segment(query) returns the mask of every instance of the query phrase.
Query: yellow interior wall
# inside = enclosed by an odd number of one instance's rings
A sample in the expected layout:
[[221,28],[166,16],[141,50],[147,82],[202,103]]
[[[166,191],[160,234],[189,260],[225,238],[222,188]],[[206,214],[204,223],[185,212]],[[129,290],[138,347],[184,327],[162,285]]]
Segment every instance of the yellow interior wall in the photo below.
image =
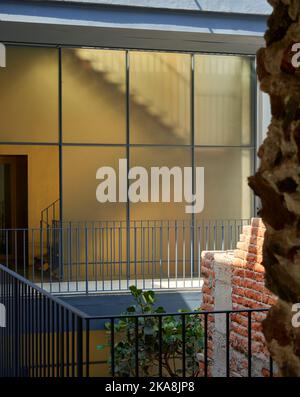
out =
[[58,142],[58,53],[57,49],[34,47],[15,47],[7,46],[7,66],[0,69],[0,141],[13,142]]

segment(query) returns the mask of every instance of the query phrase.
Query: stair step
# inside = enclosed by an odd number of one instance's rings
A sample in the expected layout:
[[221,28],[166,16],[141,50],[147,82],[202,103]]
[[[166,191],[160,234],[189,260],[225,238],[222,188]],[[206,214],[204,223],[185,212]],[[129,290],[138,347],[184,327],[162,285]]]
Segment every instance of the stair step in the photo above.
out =
[[[148,95],[141,91],[137,85],[130,87],[130,95],[137,104],[147,108],[147,111],[153,116],[159,119],[160,122],[168,128],[172,129],[175,135],[181,137],[185,137],[185,129],[179,121],[178,114],[174,118],[173,108],[169,108],[167,105],[163,106],[162,102],[157,102],[157,84],[151,84],[152,80],[147,79],[145,82],[145,86],[147,90]],[[123,70],[123,63],[118,62],[113,58],[104,58],[87,50],[88,51],[81,51],[77,52],[79,58],[87,62],[89,62],[94,71],[102,74],[106,81],[115,85],[120,92],[125,93],[126,91],[126,86],[124,80],[124,74],[119,72]],[[143,69],[138,76],[137,82],[141,81],[143,76],[145,77],[143,73]],[[181,112],[179,108],[177,112]]]

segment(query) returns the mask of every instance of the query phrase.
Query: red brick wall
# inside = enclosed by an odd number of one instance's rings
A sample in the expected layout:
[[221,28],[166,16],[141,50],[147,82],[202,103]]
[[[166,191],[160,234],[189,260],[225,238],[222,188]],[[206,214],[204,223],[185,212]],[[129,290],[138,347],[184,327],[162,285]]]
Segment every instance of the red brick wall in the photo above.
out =
[[[231,268],[231,297],[232,309],[252,308],[252,309],[269,307],[276,302],[276,298],[264,285],[264,269],[262,265],[262,250],[265,228],[260,218],[253,218],[250,226],[244,226],[238,243],[236,249],[232,252],[227,252],[223,254],[229,258],[228,264]],[[230,335],[231,351],[231,365],[232,375],[241,376],[247,376],[248,326],[247,313],[245,313],[231,315]],[[216,284],[214,268],[214,264],[215,252],[203,252],[202,257],[202,274],[204,279],[203,292],[203,310],[218,310],[215,306],[214,289]],[[266,315],[262,313],[252,313],[252,353],[255,360],[268,363],[268,352],[265,345],[261,327],[261,321]],[[209,338],[208,351],[210,360],[213,355],[212,335],[214,331],[214,321],[210,318],[209,325]],[[268,376],[268,369],[263,366],[259,370],[261,375]]]

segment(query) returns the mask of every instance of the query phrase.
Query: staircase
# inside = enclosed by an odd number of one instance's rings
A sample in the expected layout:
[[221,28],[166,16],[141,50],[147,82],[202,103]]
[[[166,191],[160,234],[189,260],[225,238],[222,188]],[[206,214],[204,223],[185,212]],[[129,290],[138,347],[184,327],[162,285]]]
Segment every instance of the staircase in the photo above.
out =
[[[190,105],[191,96],[190,87],[190,79],[186,77],[186,72],[181,62],[173,62],[172,57],[167,54],[153,53],[142,54],[138,53],[130,56],[136,55],[130,67],[130,71],[132,78],[130,78],[130,93],[131,99],[137,104],[146,108],[148,113],[157,119],[163,125],[170,130],[180,139],[186,139],[189,126],[189,113],[187,110]],[[83,62],[87,62],[95,73],[101,74],[106,81],[116,86],[122,93],[126,93],[125,77],[124,79],[125,69],[124,57],[115,56],[115,51],[105,51],[105,57],[97,51],[80,49],[75,51],[76,56]],[[157,79],[157,70],[159,73],[163,78]]]
[[[51,277],[59,278],[58,272],[61,273],[59,269],[59,252],[60,234],[59,230],[60,220],[60,199],[57,199],[52,203],[41,211],[40,226],[40,255],[37,255],[34,259],[34,264],[35,268],[43,273],[52,272]],[[51,263],[51,269],[49,264]]]

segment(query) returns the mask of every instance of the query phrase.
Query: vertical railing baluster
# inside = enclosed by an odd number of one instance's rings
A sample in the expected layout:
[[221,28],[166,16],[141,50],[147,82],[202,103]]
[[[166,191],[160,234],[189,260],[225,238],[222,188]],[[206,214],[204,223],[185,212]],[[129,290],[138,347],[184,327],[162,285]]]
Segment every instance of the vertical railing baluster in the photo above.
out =
[[60,329],[60,377],[65,377],[65,365],[64,361],[65,353],[65,309],[62,307],[61,306],[60,315],[61,326]]
[[82,318],[78,317],[77,318],[77,376],[78,378],[82,378],[83,376],[83,322]]
[[115,324],[113,316],[110,320],[111,330],[111,367],[112,377],[115,377]]
[[224,251],[225,249],[225,244],[224,229],[224,224],[222,219],[221,232],[221,237],[222,245],[221,250]]
[[252,321],[251,316],[252,312],[250,310],[248,313],[248,377],[251,377],[252,375]]
[[201,285],[201,226],[202,225],[198,226],[198,276],[199,288]]
[[204,313],[204,376],[207,377],[208,377],[208,314],[206,313]]
[[44,279],[44,264],[43,247],[43,228],[41,228],[40,239],[40,250],[41,266],[41,286],[43,289]]
[[230,377],[230,314],[228,311],[226,314],[226,377]]
[[182,325],[182,376],[185,377],[186,375],[186,319],[185,314],[183,314],[181,315]]
[[191,287],[192,289],[194,285],[193,283],[194,265],[194,237],[195,239],[194,232],[194,221],[192,221],[190,227],[190,233],[189,231],[190,239],[190,279]]
[[177,219],[175,222],[175,280],[176,290],[178,287],[178,228]]
[[135,318],[135,373],[136,377],[139,377],[139,318],[137,315]]
[[162,289],[162,285],[163,269],[163,235],[162,220],[160,223],[160,256],[159,262],[160,260],[160,289]]
[[43,331],[43,377],[46,377],[47,361],[46,349],[47,345],[46,342],[46,313],[47,315],[46,306],[46,297],[44,294],[42,297],[43,306],[42,304],[42,317],[43,327],[42,325]]
[[32,231],[32,248],[31,246],[32,250],[31,260],[32,262],[32,270],[33,274],[32,275],[33,283],[35,283],[35,258],[34,260],[35,256],[35,246],[34,237],[35,239],[34,228]]
[[19,341],[20,343],[19,336],[19,293],[20,295],[19,287],[19,283],[17,279],[14,279],[14,286],[13,299],[15,307],[14,308],[14,322],[13,326],[14,330],[14,350],[15,354],[14,359],[14,376],[17,377],[19,376],[19,356],[20,348]]
[[134,232],[134,243],[133,241],[134,247],[134,264],[135,282],[135,286],[138,287],[137,281],[138,282],[137,265],[137,235],[136,226],[136,222],[135,220],[133,224]]
[[38,293],[36,289],[34,292],[34,299],[35,299],[34,303],[35,321],[33,325],[33,332],[35,336],[35,376],[38,377],[39,375],[39,328],[39,319],[38,300]]
[[93,278],[95,281],[95,291],[97,291],[97,270],[95,252],[95,223],[93,220],[91,227],[92,227],[91,234],[91,242],[92,248],[91,246],[92,252],[92,259],[91,257],[92,262],[93,274]]
[[26,279],[26,229],[23,229],[23,275]]
[[86,225],[85,228],[85,239],[84,237],[85,245],[85,293],[88,294],[89,292],[89,271],[88,266],[89,262],[88,253],[88,229]]
[[113,243],[112,245],[113,237],[113,228],[111,227],[109,227],[110,245],[110,253],[109,257],[110,269],[110,286],[111,292],[113,289],[113,268],[114,264],[113,259]]
[[68,224],[66,224],[65,232],[67,233],[67,257],[66,262],[67,268],[66,272],[67,276],[67,288],[68,292],[70,292],[71,278],[72,280],[71,273],[71,247],[72,243],[71,238],[71,222]]
[[55,322],[55,303],[56,302],[52,301],[51,308],[51,329],[52,333],[51,350],[52,355],[51,362],[52,377],[55,377],[55,358],[56,360],[55,354],[56,350],[55,349],[55,327],[56,329]]
[[51,306],[51,301],[48,297],[46,300],[47,312],[46,324],[47,334],[47,377],[50,377],[51,363],[51,345],[50,347],[51,341],[51,337],[50,339],[51,333],[50,334],[51,312],[50,310]]
[[185,288],[185,284],[186,270],[186,229],[184,221],[183,222],[183,227],[182,231],[183,237],[182,235],[183,241],[183,251],[182,266],[182,270],[183,284],[183,288]]
[[162,372],[163,367],[162,363],[163,347],[162,327],[162,320],[163,320],[162,316],[160,316],[158,317],[159,323],[159,329],[158,327],[159,335],[158,333],[159,339],[159,377],[162,377],[163,373]]
[[72,350],[71,359],[72,363],[71,366],[72,372],[72,377],[75,377],[75,315],[76,314],[72,313],[71,320],[72,333],[71,336],[71,352]]
[[170,230],[169,219],[167,222],[167,270],[168,284],[168,288],[170,288]]
[[60,375],[60,313],[59,306],[56,302],[55,307],[56,311],[55,309],[56,320],[55,318],[56,324],[56,377],[59,377]]
[[121,282],[122,272],[122,266],[123,258],[122,251],[123,247],[122,242],[122,225],[119,224],[119,254],[118,263],[119,267],[118,271],[119,277],[119,290],[123,289],[122,288]]
[[89,377],[90,375],[90,320],[88,319],[86,319],[86,353],[85,357],[86,365],[86,377]]
[[142,271],[143,285],[143,289],[147,288],[146,287],[145,274],[145,229],[141,220],[141,261]]
[[15,230],[14,237],[14,246],[15,244],[14,251],[15,267],[15,272],[18,273],[18,249],[17,232],[19,231]]

